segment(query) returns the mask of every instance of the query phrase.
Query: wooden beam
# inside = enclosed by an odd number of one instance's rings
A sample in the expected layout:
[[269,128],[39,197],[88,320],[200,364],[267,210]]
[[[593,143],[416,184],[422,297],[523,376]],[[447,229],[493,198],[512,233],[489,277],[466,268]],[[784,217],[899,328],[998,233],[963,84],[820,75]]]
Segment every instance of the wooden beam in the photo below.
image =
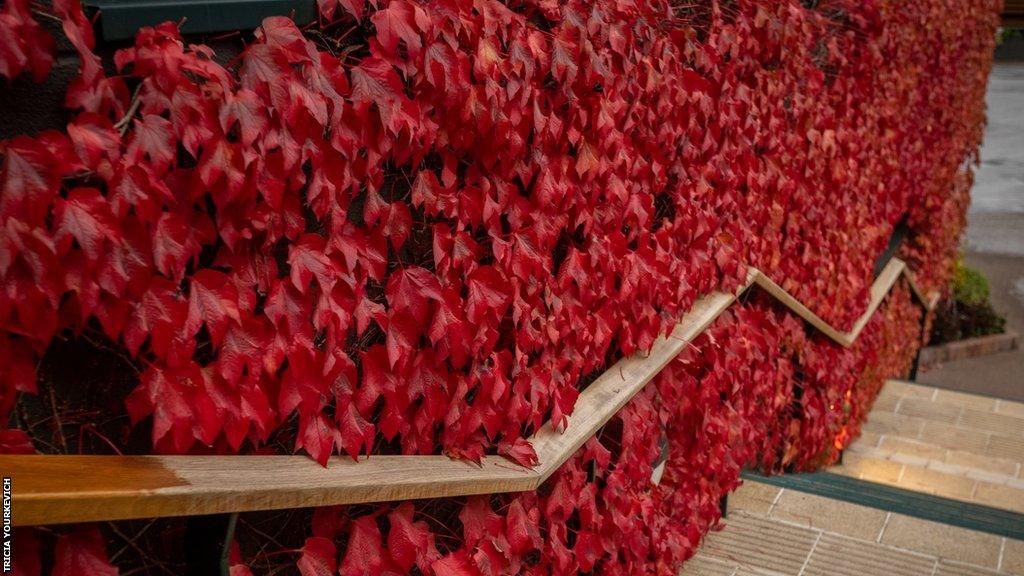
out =
[[28,455],[0,457],[0,471],[13,480],[13,520],[16,526],[171,516],[178,516],[441,497],[533,490],[538,486],[537,472],[497,456],[485,457],[480,465],[443,456],[371,456],[358,462],[335,456],[325,468],[305,456],[70,456]]
[[850,346],[901,274],[907,278],[915,294],[924,301],[904,263],[894,257],[872,285],[870,304],[849,333],[836,330],[754,267],[749,268],[747,279],[736,294],[717,292],[701,297],[667,337],[659,338],[647,354],[638,354],[617,362],[582,392],[564,428],[556,431],[548,423],[530,439],[541,462],[531,470],[498,456],[486,456],[479,465],[438,456],[369,456],[358,462],[334,456],[324,468],[305,456],[164,456],[0,455],[0,474],[13,478],[13,523],[18,526],[194,515],[527,491],[537,488],[708,326],[747,288],[755,283],[823,333],[844,346]]
[[834,328],[772,280],[769,276],[757,270],[755,283],[773,297],[820,332],[844,346],[849,346],[849,342],[844,333]]
[[[568,418],[563,430],[555,430],[549,422],[530,438],[540,461],[538,468],[541,482],[552,474],[688,345],[725,310],[736,300],[736,294],[715,293],[698,300],[669,336],[660,338],[646,355],[637,355],[621,360],[607,370],[581,393],[572,414]],[[749,281],[741,287],[740,293],[750,285]]]
[[891,258],[875,280],[870,289],[870,295],[869,304],[867,308],[854,324],[852,329],[843,335],[847,340],[846,346],[852,345],[891,289],[906,269],[905,263],[897,258]]

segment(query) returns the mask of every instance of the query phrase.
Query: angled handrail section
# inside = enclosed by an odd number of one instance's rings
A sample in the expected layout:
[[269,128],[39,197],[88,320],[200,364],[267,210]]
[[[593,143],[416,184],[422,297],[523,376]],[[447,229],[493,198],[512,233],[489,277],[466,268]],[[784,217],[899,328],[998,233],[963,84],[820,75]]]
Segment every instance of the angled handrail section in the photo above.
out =
[[208,514],[527,491],[536,489],[744,292],[756,284],[832,340],[850,347],[900,276],[905,276],[916,298],[930,311],[938,295],[924,296],[903,261],[892,257],[871,286],[869,306],[850,331],[844,332],[832,327],[758,269],[749,266],[746,280],[735,293],[714,292],[699,299],[668,336],[659,338],[647,354],[637,354],[617,362],[580,393],[574,410],[560,430],[547,423],[530,438],[540,464],[528,469],[500,456],[485,456],[479,465],[442,456],[373,455],[356,462],[337,456],[324,468],[306,456],[112,456],[90,455],[0,455],[0,474],[12,478],[14,525],[33,525]]

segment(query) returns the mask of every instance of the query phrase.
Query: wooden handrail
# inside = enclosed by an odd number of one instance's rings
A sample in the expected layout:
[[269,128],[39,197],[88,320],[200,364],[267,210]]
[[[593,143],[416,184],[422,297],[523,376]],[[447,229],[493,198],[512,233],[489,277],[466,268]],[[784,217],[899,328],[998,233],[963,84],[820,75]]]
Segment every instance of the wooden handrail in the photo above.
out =
[[902,261],[893,257],[872,284],[870,304],[848,333],[835,329],[756,268],[750,267],[746,280],[736,293],[714,292],[699,299],[668,336],[659,338],[646,355],[637,354],[617,362],[580,393],[573,413],[559,431],[546,424],[530,438],[539,458],[539,465],[528,469],[500,456],[485,456],[479,465],[440,456],[405,456],[373,455],[356,462],[338,455],[324,468],[306,456],[109,456],[87,455],[0,455],[0,475],[12,478],[14,525],[34,525],[207,514],[527,491],[537,488],[746,290],[755,283],[829,338],[850,347],[900,275],[906,277],[913,293],[929,311],[935,304],[937,296],[925,298]]

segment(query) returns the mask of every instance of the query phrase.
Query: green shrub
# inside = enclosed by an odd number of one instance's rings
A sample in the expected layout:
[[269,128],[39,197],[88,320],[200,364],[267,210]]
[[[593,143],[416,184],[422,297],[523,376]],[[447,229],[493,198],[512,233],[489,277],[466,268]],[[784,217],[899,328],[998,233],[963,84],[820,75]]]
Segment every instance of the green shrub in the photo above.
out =
[[1001,333],[1005,331],[1005,319],[994,310],[989,302],[990,290],[988,282],[984,275],[958,261],[952,283],[951,297],[942,301],[937,308],[932,326],[929,344],[934,345],[975,337]]
[[958,302],[970,305],[979,305],[989,301],[990,291],[988,281],[982,273],[963,264],[962,260],[957,260],[952,286],[954,298]]

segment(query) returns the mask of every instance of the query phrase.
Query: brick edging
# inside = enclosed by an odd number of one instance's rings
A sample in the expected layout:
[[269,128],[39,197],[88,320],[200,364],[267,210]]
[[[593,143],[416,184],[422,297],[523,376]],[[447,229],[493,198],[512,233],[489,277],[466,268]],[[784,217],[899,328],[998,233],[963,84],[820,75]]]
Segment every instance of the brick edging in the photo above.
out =
[[941,345],[925,347],[920,351],[919,364],[924,367],[933,366],[939,363],[988,355],[1017,349],[1019,345],[1019,335],[1013,331],[1008,331],[1004,333],[966,339]]

